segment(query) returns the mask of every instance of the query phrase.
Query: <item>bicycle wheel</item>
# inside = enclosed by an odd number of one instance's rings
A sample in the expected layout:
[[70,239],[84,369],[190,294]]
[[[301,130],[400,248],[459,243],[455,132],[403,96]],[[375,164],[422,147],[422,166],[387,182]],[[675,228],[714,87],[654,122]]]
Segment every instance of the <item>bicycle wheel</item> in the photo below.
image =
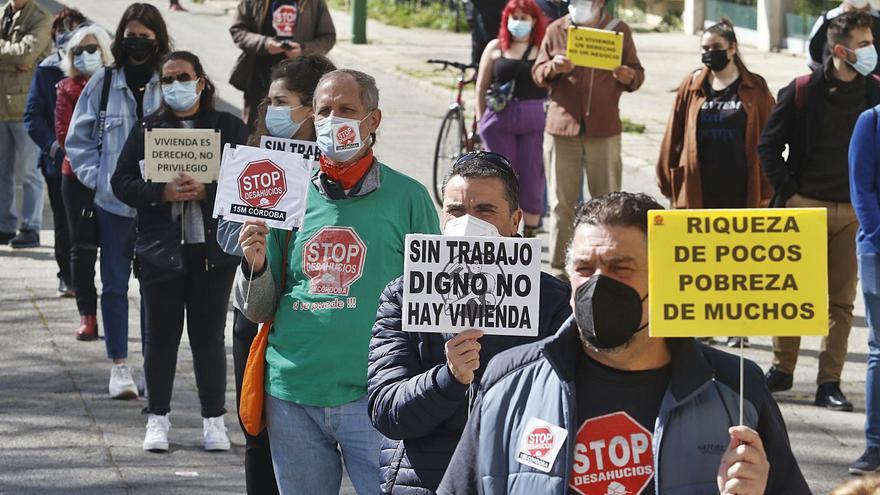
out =
[[442,205],[443,198],[442,187],[444,181],[456,159],[463,154],[466,144],[466,137],[461,109],[457,106],[449,109],[442,122],[435,147],[433,170],[433,186],[434,197],[438,204]]

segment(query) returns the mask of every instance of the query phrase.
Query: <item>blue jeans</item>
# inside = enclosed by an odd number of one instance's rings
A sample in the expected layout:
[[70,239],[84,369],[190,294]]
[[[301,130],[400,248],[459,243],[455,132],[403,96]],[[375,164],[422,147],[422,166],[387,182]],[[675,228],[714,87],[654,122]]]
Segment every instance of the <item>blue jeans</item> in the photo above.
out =
[[865,426],[866,442],[868,447],[880,447],[880,255],[871,253],[859,254],[859,272],[865,304],[867,322],[869,331],[868,336],[869,350],[867,364],[866,389],[866,421]]
[[265,410],[272,460],[280,493],[284,495],[338,495],[341,484],[343,459],[348,474],[358,495],[373,495],[379,491],[379,456],[381,435],[371,424],[368,413],[366,396],[360,399],[340,406],[327,408],[300,405],[273,397],[266,394]]
[[102,321],[104,330],[106,351],[109,359],[126,359],[128,354],[128,291],[134,248],[136,219],[115,215],[95,205],[98,221],[100,256],[100,267],[102,287],[101,300]]
[[40,230],[43,211],[43,178],[38,166],[40,150],[28,135],[23,122],[15,121],[0,121],[0,232],[15,233],[18,222],[15,200],[15,170],[23,171],[22,182],[23,199],[22,208],[21,229]]

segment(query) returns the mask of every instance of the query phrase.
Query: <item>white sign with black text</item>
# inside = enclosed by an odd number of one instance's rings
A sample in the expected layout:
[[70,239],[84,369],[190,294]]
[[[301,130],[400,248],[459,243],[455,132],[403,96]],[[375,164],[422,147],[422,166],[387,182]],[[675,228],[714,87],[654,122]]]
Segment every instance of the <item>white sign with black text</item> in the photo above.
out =
[[213,129],[182,129],[152,128],[145,131],[144,156],[145,165],[143,175],[146,181],[165,183],[173,181],[180,173],[184,173],[203,183],[210,183],[218,180],[221,160],[220,153],[220,132]]
[[470,329],[480,329],[486,334],[520,336],[538,336],[541,256],[541,244],[539,239],[531,239],[500,237],[469,237],[411,234],[405,240],[404,287],[402,317],[402,330],[413,332],[455,333]]

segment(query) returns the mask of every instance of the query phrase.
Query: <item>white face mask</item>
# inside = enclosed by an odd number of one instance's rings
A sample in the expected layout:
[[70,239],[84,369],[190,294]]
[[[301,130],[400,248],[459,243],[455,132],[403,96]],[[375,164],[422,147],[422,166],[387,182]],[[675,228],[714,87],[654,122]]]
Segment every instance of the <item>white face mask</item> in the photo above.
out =
[[99,50],[94,53],[84,52],[74,58],[73,65],[78,71],[85,75],[91,75],[103,66],[103,60],[101,51]]
[[569,6],[569,11],[573,18],[576,24],[586,24],[594,19],[593,4],[593,0],[574,0]]
[[315,119],[315,128],[317,137],[316,142],[322,154],[334,162],[341,163],[347,162],[357,154],[364,145],[359,128],[361,123],[373,113],[369,112],[363,119],[351,119],[333,116],[327,117],[320,120]]
[[467,214],[462,216],[451,219],[446,223],[443,233],[446,236],[475,237],[501,237],[495,225]]

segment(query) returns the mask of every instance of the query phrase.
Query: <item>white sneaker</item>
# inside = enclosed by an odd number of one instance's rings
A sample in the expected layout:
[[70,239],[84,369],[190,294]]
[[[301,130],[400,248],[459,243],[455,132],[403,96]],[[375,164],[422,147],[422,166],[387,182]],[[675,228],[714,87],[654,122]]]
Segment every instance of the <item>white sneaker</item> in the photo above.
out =
[[109,385],[109,393],[112,399],[132,399],[138,397],[138,389],[134,382],[130,368],[125,364],[115,364],[111,369]]
[[230,442],[227,433],[227,429],[225,425],[223,416],[211,418],[203,418],[203,425],[204,447],[205,451],[228,451],[230,448]]
[[168,440],[168,431],[172,428],[167,415],[159,415],[149,414],[146,428],[146,432],[143,444],[144,451],[162,452],[167,451],[169,447]]

